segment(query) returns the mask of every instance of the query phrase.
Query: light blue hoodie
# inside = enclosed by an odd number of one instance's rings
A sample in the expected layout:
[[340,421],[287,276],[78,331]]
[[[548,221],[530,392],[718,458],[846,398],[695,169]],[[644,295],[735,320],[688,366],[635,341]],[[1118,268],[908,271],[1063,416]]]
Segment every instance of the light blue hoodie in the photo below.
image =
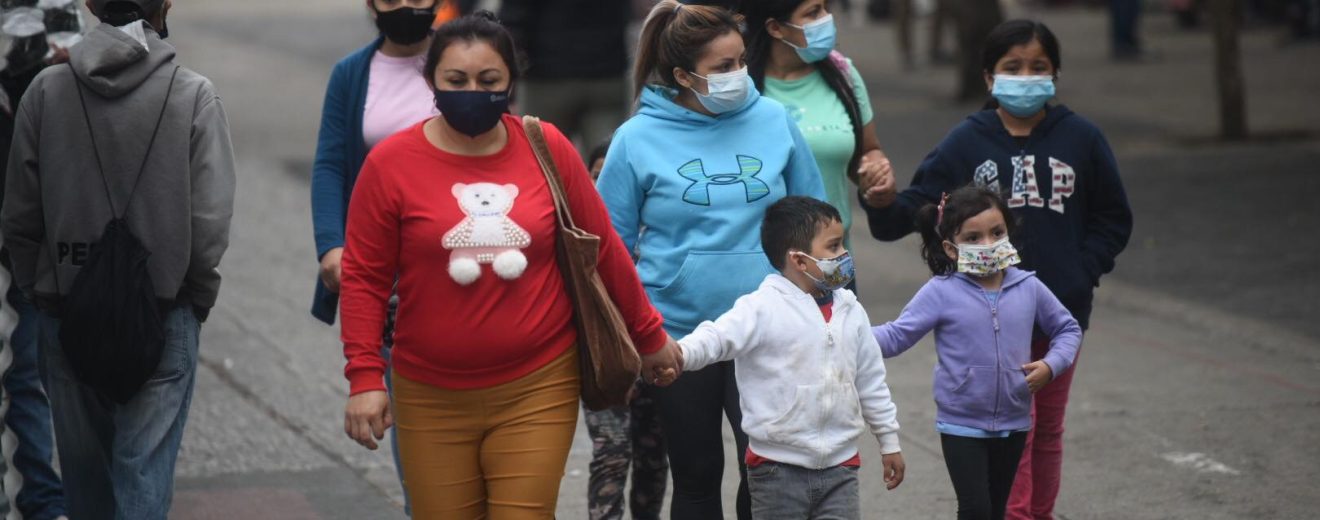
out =
[[760,226],[767,207],[789,194],[826,199],[820,173],[808,145],[780,103],[753,92],[742,108],[713,117],[686,109],[672,101],[675,90],[651,85],[643,91],[639,112],[622,125],[613,138],[597,185],[615,228],[628,248],[638,255],[638,272],[652,302],[664,317],[666,330],[675,337],[686,336],[704,320],[713,320],[731,308],[737,298],[755,290],[767,274],[775,272],[761,248]]

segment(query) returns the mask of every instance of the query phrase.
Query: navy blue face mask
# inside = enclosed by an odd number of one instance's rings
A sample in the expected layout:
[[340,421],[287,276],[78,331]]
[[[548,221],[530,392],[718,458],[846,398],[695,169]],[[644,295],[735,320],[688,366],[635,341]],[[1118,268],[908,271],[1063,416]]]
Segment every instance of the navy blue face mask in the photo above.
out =
[[458,91],[434,90],[435,105],[449,126],[464,134],[474,138],[491,130],[508,110],[511,94],[511,90],[494,92],[490,91],[474,91],[462,90]]

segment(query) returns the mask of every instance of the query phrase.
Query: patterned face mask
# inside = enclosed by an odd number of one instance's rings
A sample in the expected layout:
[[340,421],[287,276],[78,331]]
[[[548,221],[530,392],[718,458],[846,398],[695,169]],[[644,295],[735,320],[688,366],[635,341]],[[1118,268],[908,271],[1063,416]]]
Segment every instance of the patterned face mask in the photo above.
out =
[[855,274],[854,263],[850,253],[846,252],[837,257],[829,259],[817,259],[805,253],[798,252],[798,254],[815,261],[822,273],[823,278],[817,279],[809,273],[804,273],[812,279],[818,289],[827,292],[831,292],[845,287],[853,281]]
[[990,276],[1020,262],[1020,258],[1017,251],[1007,237],[988,245],[966,244],[956,244],[958,251],[957,267],[959,272],[979,277]]

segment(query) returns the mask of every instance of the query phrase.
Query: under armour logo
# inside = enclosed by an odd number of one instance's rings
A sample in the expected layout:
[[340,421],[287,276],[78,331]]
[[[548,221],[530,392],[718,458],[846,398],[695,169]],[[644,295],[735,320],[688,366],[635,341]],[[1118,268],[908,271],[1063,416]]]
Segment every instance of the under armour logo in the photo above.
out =
[[711,206],[709,187],[739,184],[743,184],[746,194],[746,199],[749,204],[770,194],[770,186],[755,177],[762,171],[762,161],[753,157],[736,155],[740,170],[739,173],[725,173],[710,175],[706,173],[702,161],[698,159],[690,161],[678,169],[679,176],[694,182],[684,193],[683,200],[691,204],[706,206]]

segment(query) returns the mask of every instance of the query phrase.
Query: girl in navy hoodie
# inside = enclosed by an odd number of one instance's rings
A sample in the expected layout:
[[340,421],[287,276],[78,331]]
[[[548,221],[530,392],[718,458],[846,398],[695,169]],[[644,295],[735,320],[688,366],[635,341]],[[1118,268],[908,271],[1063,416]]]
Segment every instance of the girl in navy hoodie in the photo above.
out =
[[[1081,330],[1075,319],[1034,273],[1010,267],[1021,261],[1009,238],[1014,227],[1007,205],[995,191],[970,185],[943,197],[938,206],[928,205],[919,215],[923,244],[922,255],[934,275],[904,309],[898,320],[872,329],[886,358],[898,356],[934,330],[938,359],[934,372],[934,395],[937,406],[936,429],[940,432],[945,461],[958,499],[958,519],[1002,519],[1031,422],[1032,395],[1070,367],[1081,341]],[[1044,331],[1051,339],[1042,358],[1031,362],[1033,327]]]
[[[987,38],[982,59],[986,83],[994,99],[987,106],[953,129],[920,165],[909,188],[898,194],[880,187],[867,189],[863,199],[873,237],[887,241],[897,240],[913,231],[915,212],[925,204],[937,202],[941,194],[970,183],[996,187],[1007,194],[1013,220],[1023,223],[1023,231],[1016,241],[1021,247],[1023,269],[1033,270],[1085,329],[1089,326],[1093,290],[1102,275],[1112,270],[1131,233],[1132,217],[1113,154],[1103,134],[1095,125],[1061,105],[1048,106],[1062,62],[1057,39],[1043,23],[1016,19],[999,25]],[[1073,372],[1056,373],[1056,381],[1034,399],[1034,429],[1029,435],[1009,509],[1009,518],[1051,518],[1061,472],[1063,419]],[[1050,338],[1037,329],[1032,345],[1032,359],[1043,358]]]

